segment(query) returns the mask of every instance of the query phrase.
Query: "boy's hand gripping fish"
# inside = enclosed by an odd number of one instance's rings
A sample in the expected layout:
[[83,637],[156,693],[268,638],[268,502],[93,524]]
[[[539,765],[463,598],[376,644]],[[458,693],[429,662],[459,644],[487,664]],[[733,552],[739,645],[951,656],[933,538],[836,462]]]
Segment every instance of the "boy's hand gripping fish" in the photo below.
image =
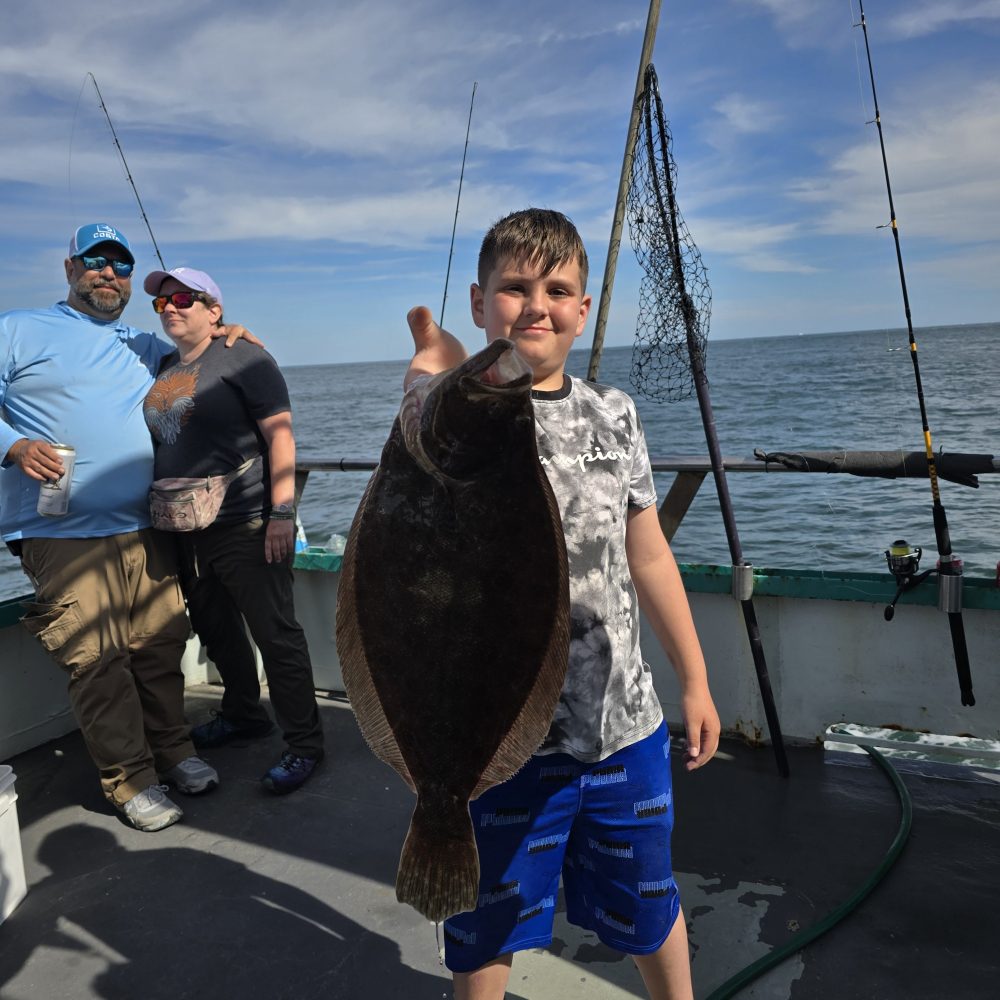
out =
[[467,802],[517,772],[548,732],[565,676],[569,643],[569,597],[565,542],[556,501],[538,458],[531,395],[531,372],[507,340],[497,340],[455,369],[417,383],[408,392],[354,520],[345,551],[338,597],[336,639],[347,691],[364,736],[376,755],[396,769],[418,797],[402,852],[396,883],[396,897],[434,921],[476,907],[480,866]]

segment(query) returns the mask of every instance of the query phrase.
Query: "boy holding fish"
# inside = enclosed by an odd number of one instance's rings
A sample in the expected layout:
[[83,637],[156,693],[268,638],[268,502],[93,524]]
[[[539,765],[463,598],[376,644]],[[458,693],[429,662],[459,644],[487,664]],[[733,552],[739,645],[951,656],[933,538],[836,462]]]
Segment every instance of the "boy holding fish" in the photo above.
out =
[[[549,946],[560,875],[564,885],[568,920],[593,932],[608,946],[632,955],[654,1000],[693,997],[686,930],[670,863],[670,836],[673,818],[668,736],[648,666],[639,652],[638,610],[642,609],[678,675],[687,741],[685,768],[695,770],[716,753],[721,725],[708,687],[707,672],[678,568],[659,526],[654,485],[642,429],[632,400],[623,392],[566,375],[566,356],[584,329],[592,298],[586,294],[587,255],[571,220],[552,210],[528,209],[499,220],[485,237],[479,257],[478,282],[471,287],[472,316],[489,341],[508,338],[531,368],[538,454],[558,501],[569,561],[571,636],[568,671],[549,734],[522,770],[470,803],[482,873],[477,908],[445,921],[446,963],[454,974],[456,1000],[503,998],[515,950]],[[435,324],[428,309],[418,306],[407,316],[416,349],[404,383],[452,368],[468,357],[462,343]]]

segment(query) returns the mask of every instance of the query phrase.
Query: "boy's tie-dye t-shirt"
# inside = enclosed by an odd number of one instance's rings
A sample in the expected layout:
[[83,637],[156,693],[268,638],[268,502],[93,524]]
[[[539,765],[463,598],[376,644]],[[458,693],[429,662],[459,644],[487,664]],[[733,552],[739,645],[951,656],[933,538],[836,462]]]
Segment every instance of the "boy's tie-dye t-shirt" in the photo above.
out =
[[571,631],[568,673],[549,733],[538,752],[567,752],[582,761],[598,761],[653,732],[662,720],[662,711],[653,687],[651,673],[640,652],[638,602],[627,564],[625,532],[629,507],[643,509],[657,501],[644,435],[633,400],[621,390],[565,376],[563,388],[554,392],[533,391],[539,456],[557,497],[565,533],[570,575]]

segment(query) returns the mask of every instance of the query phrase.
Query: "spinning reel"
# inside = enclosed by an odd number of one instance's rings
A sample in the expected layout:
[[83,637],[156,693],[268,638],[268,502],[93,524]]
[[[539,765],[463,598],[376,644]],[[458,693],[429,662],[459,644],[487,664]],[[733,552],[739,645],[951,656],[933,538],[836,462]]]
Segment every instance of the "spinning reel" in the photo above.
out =
[[919,563],[922,553],[922,547],[912,547],[903,539],[898,539],[884,552],[887,564],[897,583],[897,588],[893,599],[885,609],[884,616],[886,621],[890,621],[894,618],[895,605],[903,594],[913,589],[936,570],[931,569],[918,574]]

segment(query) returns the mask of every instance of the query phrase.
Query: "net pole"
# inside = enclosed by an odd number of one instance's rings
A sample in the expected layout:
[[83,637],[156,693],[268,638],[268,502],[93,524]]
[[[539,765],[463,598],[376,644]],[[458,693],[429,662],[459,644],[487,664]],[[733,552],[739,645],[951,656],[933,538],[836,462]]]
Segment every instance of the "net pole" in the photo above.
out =
[[622,234],[627,196],[631,178],[636,136],[638,131],[646,68],[651,59],[658,25],[661,5],[660,0],[650,0],[640,61],[637,77],[617,194],[610,238],[595,325],[587,376],[588,381],[596,381],[599,372],[605,334]]
[[[672,161],[667,136],[667,129],[657,86],[655,71],[651,66],[646,75],[643,104],[647,120],[646,138],[650,163],[655,165],[657,158],[653,143],[653,106],[655,102],[655,125],[659,140],[665,191],[661,190],[655,168],[652,177],[659,215],[668,228],[669,257],[676,287],[680,297],[680,306],[693,378],[733,567],[735,597],[737,593],[736,581],[740,570],[748,565],[744,560],[716,428],[704,362],[704,353],[698,339],[698,321],[697,310],[687,287],[683,264],[676,198],[672,175]],[[738,598],[740,603],[775,761],[780,775],[788,778],[790,771],[751,592],[743,594],[741,586]]]

